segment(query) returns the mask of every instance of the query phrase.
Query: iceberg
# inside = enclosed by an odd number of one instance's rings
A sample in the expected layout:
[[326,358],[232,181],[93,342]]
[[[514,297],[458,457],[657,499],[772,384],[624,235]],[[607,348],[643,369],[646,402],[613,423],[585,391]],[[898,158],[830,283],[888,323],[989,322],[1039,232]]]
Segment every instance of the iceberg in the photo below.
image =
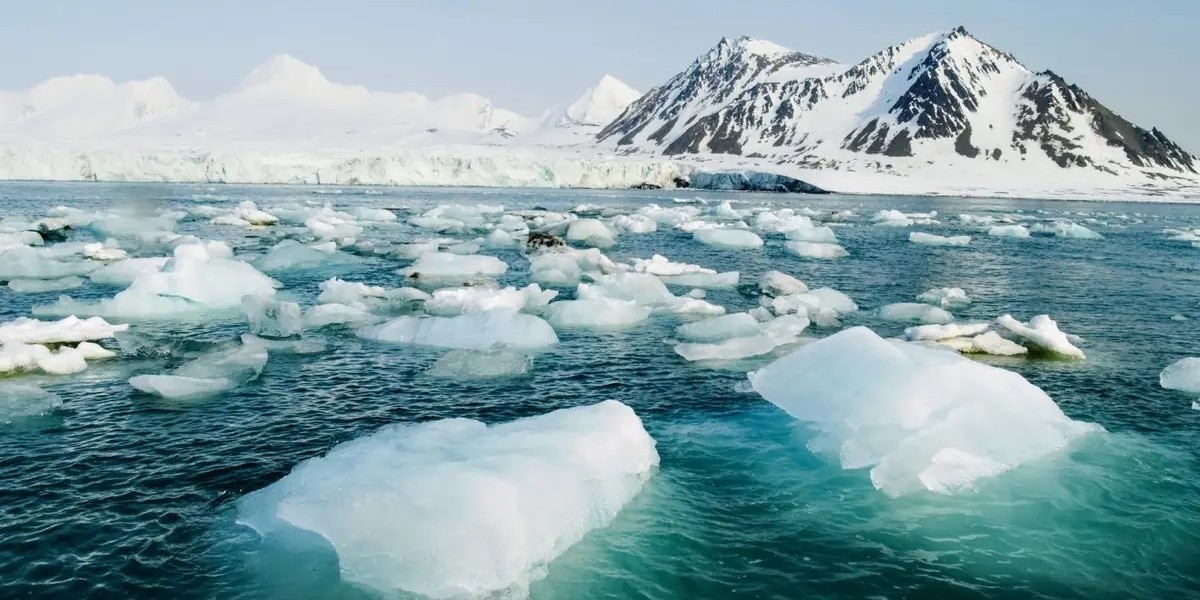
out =
[[794,277],[778,271],[773,270],[764,273],[760,280],[759,288],[762,294],[770,297],[774,297],[806,293],[808,289],[807,285]]
[[601,221],[596,219],[579,219],[570,222],[567,230],[566,239],[568,241],[598,248],[609,248],[616,243],[616,232]]
[[1047,394],[1018,374],[965,359],[959,355],[912,344],[885,340],[864,327],[855,327],[807,345],[748,375],[754,391],[818,433],[809,446],[817,453],[831,452],[845,469],[869,468],[872,485],[891,497],[925,490],[948,494],[974,487],[978,482],[1063,450],[1075,439],[1103,428],[1069,419]]
[[963,288],[951,287],[944,287],[942,288],[934,288],[926,291],[917,296],[918,301],[940,307],[946,309],[963,306],[970,304],[971,300]]
[[1189,357],[1176,361],[1164,369],[1160,374],[1159,380],[1162,388],[1176,390],[1192,394],[1200,394],[1200,358]]
[[464,255],[442,252],[421,255],[413,265],[404,269],[403,273],[411,279],[423,281],[445,282],[468,281],[477,278],[495,277],[504,274],[507,269],[507,264],[495,257],[483,255]]
[[332,242],[306,245],[294,240],[283,240],[274,246],[263,256],[254,261],[253,265],[262,272],[274,273],[306,269],[313,269],[325,266],[343,265],[352,262],[353,256],[338,251],[337,246]]
[[642,322],[650,316],[652,310],[634,301],[597,296],[592,298],[562,301],[551,303],[545,310],[545,317],[553,327],[560,329],[582,328],[599,329],[619,328]]
[[516,312],[510,309],[497,309],[489,311],[452,317],[401,316],[381,324],[360,328],[357,333],[362,338],[376,341],[473,350],[487,350],[499,347],[527,350],[543,348],[558,343],[558,338],[550,324],[536,316]]
[[172,400],[196,400],[224,393],[257,379],[266,365],[268,353],[264,346],[256,344],[243,344],[230,348],[222,348],[211,351],[181,366],[169,375],[140,375],[129,378],[130,385],[141,392]]
[[390,425],[370,435],[338,445],[323,456],[303,461],[282,479],[237,501],[238,520],[266,537],[278,535],[281,540],[297,530],[318,535],[336,552],[342,580],[384,596],[413,595],[437,599],[520,596],[553,560],[593,530],[609,525],[649,478],[660,461],[654,443],[631,408],[612,400],[490,426],[470,419],[445,419],[426,423]]
[[538,284],[534,283],[520,289],[510,286],[500,289],[484,287],[465,287],[440,289],[433,292],[431,298],[425,301],[424,308],[430,314],[437,316],[454,316],[469,313],[481,312],[501,308],[516,310],[536,311],[546,307],[559,292],[552,290],[542,290]]
[[789,241],[784,243],[786,248],[791,254],[801,257],[820,259],[834,259],[849,256],[849,254],[844,248],[837,244],[829,243],[819,243],[800,241]]
[[987,232],[989,236],[998,237],[1021,238],[1030,238],[1030,232],[1024,225],[1003,225],[1001,226],[993,226]]
[[702,361],[719,361],[737,360],[759,356],[769,353],[781,346],[799,341],[799,335],[811,324],[807,318],[795,315],[784,315],[758,325],[759,332],[753,335],[730,338],[716,343],[683,343],[675,345],[674,351],[689,362]]
[[1011,316],[1006,314],[995,320],[998,327],[1035,349],[1048,353],[1068,358],[1081,359],[1085,358],[1084,352],[1074,345],[1067,334],[1059,330],[1057,323],[1047,315],[1039,315],[1034,317],[1027,323],[1022,323]]
[[101,317],[94,317],[83,319],[73,316],[69,316],[57,321],[42,321],[37,319],[21,318],[0,324],[0,343],[47,344],[61,344],[100,340],[113,337],[117,333],[128,330],[129,324],[111,324]]
[[942,236],[921,232],[911,232],[909,235],[909,242],[917,244],[939,246],[966,246],[970,244],[971,240],[971,236]]
[[763,240],[756,234],[750,231],[741,229],[717,228],[719,229],[703,229],[693,232],[693,239],[701,243],[718,248],[729,249],[751,249],[763,247]]
[[787,239],[796,242],[805,242],[817,244],[830,244],[837,245],[839,242],[832,229],[826,226],[815,226],[811,226],[790,229],[783,232]]
[[676,328],[676,332],[679,337],[695,342],[718,342],[733,338],[752,336],[760,333],[759,322],[749,314],[744,312],[723,315],[680,325]]
[[250,333],[271,338],[284,338],[300,334],[305,327],[305,319],[301,308],[296,302],[281,302],[272,298],[252,295],[244,297],[242,301],[242,306],[247,316]]

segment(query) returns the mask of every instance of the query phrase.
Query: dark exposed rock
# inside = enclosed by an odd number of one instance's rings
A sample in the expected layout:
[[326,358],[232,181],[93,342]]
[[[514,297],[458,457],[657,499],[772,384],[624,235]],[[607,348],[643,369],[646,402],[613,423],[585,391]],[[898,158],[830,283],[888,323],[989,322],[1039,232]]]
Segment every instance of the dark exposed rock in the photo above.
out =
[[565,247],[567,243],[560,237],[546,233],[534,231],[530,233],[526,242],[526,248],[533,250],[546,248]]
[[44,223],[39,223],[36,230],[42,238],[44,242],[51,243],[67,242],[69,232],[72,228],[68,224],[58,228],[51,228]]
[[635,185],[631,187],[631,189],[638,190],[659,190],[663,186],[651,183],[644,182]]
[[677,176],[673,178],[673,182],[676,188],[684,189],[685,188],[689,188],[691,185],[689,180],[681,176]]
[[691,187],[695,189],[730,191],[749,191],[818,194],[830,193],[828,191],[793,177],[770,173],[750,171],[715,171],[711,172],[697,171],[692,174],[690,179]]

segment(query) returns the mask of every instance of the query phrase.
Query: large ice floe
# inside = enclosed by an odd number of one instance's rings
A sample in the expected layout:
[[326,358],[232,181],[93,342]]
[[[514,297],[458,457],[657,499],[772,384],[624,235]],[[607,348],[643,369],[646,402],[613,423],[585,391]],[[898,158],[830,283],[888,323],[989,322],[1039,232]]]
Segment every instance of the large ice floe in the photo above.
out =
[[958,236],[943,236],[921,232],[911,232],[909,235],[909,241],[916,244],[936,246],[965,246],[969,245],[971,241],[971,237],[966,235]]
[[492,256],[469,254],[463,255],[445,252],[433,252],[421,255],[412,265],[404,269],[403,273],[415,283],[435,285],[460,283],[482,278],[488,278],[505,274],[508,265],[498,258]]
[[401,316],[381,324],[360,328],[357,333],[361,338],[384,342],[473,350],[488,350],[498,348],[529,350],[543,348],[557,343],[558,339],[553,328],[542,318],[532,315],[520,313],[510,308],[502,308],[452,317],[417,316],[411,315]]
[[632,409],[614,400],[490,426],[470,419],[446,419],[413,425],[397,424],[332,448],[326,455],[301,462],[286,477],[237,501],[238,520],[268,538],[292,541],[314,534],[336,553],[342,580],[384,596],[415,595],[432,598],[521,597],[531,582],[543,576],[547,565],[593,530],[607,526],[644,485],[659,462],[655,444]]
[[1178,360],[1167,367],[1160,373],[1159,381],[1162,388],[1176,390],[1192,394],[1200,394],[1200,358],[1189,357]]
[[754,390],[817,433],[809,446],[815,453],[832,455],[846,469],[869,468],[872,485],[892,497],[925,490],[947,494],[974,487],[984,480],[1063,450],[1076,438],[1103,428],[1068,418],[1048,395],[1016,373],[972,361],[958,355],[905,342],[885,340],[868,329],[856,326],[803,347],[748,375]]
[[248,295],[269,296],[274,294],[278,283],[249,264],[233,259],[233,251],[224,242],[203,242],[179,245],[175,248],[173,257],[163,265],[161,271],[144,271],[137,274],[130,286],[112,298],[91,302],[79,301],[64,295],[54,304],[33,307],[33,313],[40,316],[91,315],[131,320],[144,319],[169,319],[205,311],[240,308],[243,297]]

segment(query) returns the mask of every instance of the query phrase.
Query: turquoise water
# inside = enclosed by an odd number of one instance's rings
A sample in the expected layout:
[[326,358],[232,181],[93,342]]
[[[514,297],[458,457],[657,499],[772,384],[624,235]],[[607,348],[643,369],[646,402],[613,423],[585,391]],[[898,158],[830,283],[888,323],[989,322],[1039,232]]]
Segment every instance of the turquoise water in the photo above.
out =
[[[196,403],[169,402],[137,393],[126,382],[131,375],[161,372],[189,355],[244,333],[246,321],[235,314],[186,321],[134,324],[141,351],[67,377],[21,376],[63,397],[62,410],[0,426],[0,597],[359,598],[367,594],[339,581],[335,558],[321,553],[299,555],[264,546],[253,532],[235,523],[234,500],[283,477],[299,462],[390,423],[461,417],[497,422],[612,398],[634,407],[658,445],[661,468],[609,528],[597,530],[553,562],[528,593],[533,598],[1041,597],[1060,598],[1196,597],[1200,591],[1200,414],[1190,409],[1191,398],[1159,388],[1158,371],[1180,357],[1200,354],[1200,250],[1162,235],[1167,227],[1200,227],[1200,208],[1191,206],[940,198],[816,197],[700,194],[709,199],[733,198],[736,208],[763,205],[855,210],[863,218],[883,208],[940,213],[946,225],[897,228],[861,224],[836,230],[850,257],[820,262],[788,255],[776,238],[761,250],[731,251],[701,246],[679,231],[623,236],[607,254],[617,261],[659,253],[678,261],[741,272],[746,282],[773,268],[846,293],[864,309],[845,321],[894,336],[903,326],[879,321],[870,310],[942,285],[965,287],[975,302],[954,312],[963,321],[1049,313],[1066,330],[1085,338],[1086,362],[991,358],[1047,391],[1072,418],[1101,424],[1109,433],[1086,438],[1064,453],[980,482],[974,491],[889,498],[874,488],[863,470],[844,470],[805,447],[812,433],[744,387],[745,372],[767,363],[770,357],[719,366],[688,364],[663,343],[680,320],[659,316],[634,329],[613,333],[560,332],[561,344],[537,356],[527,377],[459,382],[425,374],[442,351],[366,342],[347,332],[323,331],[327,351],[311,355],[272,354],[261,379],[220,397]],[[440,204],[482,203],[566,209],[584,202],[631,210],[648,202],[672,203],[664,193],[506,190],[328,189],[272,187],[64,184],[3,184],[0,195],[4,215],[41,215],[57,204],[99,211],[227,206],[249,199],[260,203],[329,202],[341,210],[362,205],[419,210]],[[1102,232],[1104,240],[990,238],[951,223],[958,213],[1013,215],[1023,222],[1064,216]],[[333,276],[390,287],[400,285],[402,261],[361,256],[352,264],[277,274],[287,296],[311,305],[320,282]],[[190,218],[178,230],[228,241],[242,257],[261,253],[276,241],[270,233],[216,226]],[[0,321],[28,315],[32,305],[52,302],[60,292],[16,295],[0,287]],[[932,248],[907,242],[912,230],[977,236],[966,248]],[[528,263],[517,250],[486,251],[511,265],[500,283],[525,285]],[[758,299],[732,290],[710,292],[707,299],[735,311],[755,307]],[[69,294],[85,298],[112,296],[119,288],[90,285]]]

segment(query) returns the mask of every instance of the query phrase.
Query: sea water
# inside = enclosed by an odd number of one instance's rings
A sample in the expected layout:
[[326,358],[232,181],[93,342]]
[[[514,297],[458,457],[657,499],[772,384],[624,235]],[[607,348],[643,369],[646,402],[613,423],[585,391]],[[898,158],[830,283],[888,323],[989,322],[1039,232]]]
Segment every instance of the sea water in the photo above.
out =
[[[722,271],[739,271],[745,283],[772,269],[845,292],[861,306],[842,325],[865,325],[885,336],[899,335],[905,325],[879,319],[877,309],[937,287],[963,287],[974,301],[952,311],[960,322],[987,321],[1008,312],[1022,319],[1045,313],[1084,340],[1087,361],[979,358],[1019,373],[1047,392],[1072,419],[1100,424],[1107,432],[953,494],[922,492],[892,498],[874,487],[864,469],[848,469],[812,449],[813,433],[750,390],[745,376],[774,356],[718,364],[686,363],[666,343],[681,319],[657,314],[634,327],[613,331],[559,330],[559,342],[501,378],[446,376],[447,350],[370,342],[337,327],[306,336],[313,352],[272,352],[260,378],[226,393],[199,401],[169,401],[135,391],[130,376],[160,373],[246,332],[248,322],[237,311],[198,318],[134,322],[119,359],[94,364],[77,376],[15,376],[61,397],[60,408],[0,425],[0,597],[185,598],[364,598],[375,594],[340,580],[337,555],[330,548],[280,548],[238,522],[237,500],[282,478],[298,464],[388,425],[461,417],[492,424],[614,398],[634,409],[657,444],[658,470],[607,527],[596,529],[541,569],[528,588],[509,592],[534,598],[758,598],[849,597],[1180,598],[1200,591],[1200,416],[1187,396],[1159,388],[1158,372],[1179,357],[1200,355],[1200,249],[1165,236],[1164,228],[1200,228],[1200,209],[1193,206],[937,197],[796,196],[691,192],[349,188],[12,183],[0,186],[1,215],[35,218],[60,205],[101,213],[230,208],[248,199],[263,207],[287,203],[395,209],[401,220],[437,205],[482,204],[565,210],[584,203],[625,213],[652,202],[672,207],[677,197],[711,211],[724,199],[735,208],[788,207],[857,213],[835,235],[850,255],[826,261],[789,254],[781,236],[766,235],[762,249],[711,247],[665,225],[651,234],[622,234],[605,253],[619,263],[656,254]],[[329,277],[396,288],[410,260],[359,255],[351,260],[272,273],[284,285],[278,294],[309,307]],[[1035,234],[1027,239],[996,237],[954,218],[961,213],[1031,224],[1063,218],[1103,234],[1098,241]],[[188,217],[176,230],[226,242],[245,260],[261,256],[278,241],[270,229],[236,228]],[[91,283],[74,290],[19,294],[0,287],[0,321],[18,318],[66,293],[87,301],[111,296],[122,288]],[[498,283],[520,287],[529,283],[528,260],[517,247],[480,250],[509,263]],[[894,228],[871,223],[870,216],[884,209],[937,214],[937,223]],[[757,307],[759,299],[732,289],[708,291],[706,299],[733,312]],[[974,236],[967,247],[935,247],[908,242],[909,232]],[[400,228],[365,232],[365,238],[413,235]],[[104,239],[81,229],[70,240]],[[836,330],[812,328],[805,335],[818,338]]]

